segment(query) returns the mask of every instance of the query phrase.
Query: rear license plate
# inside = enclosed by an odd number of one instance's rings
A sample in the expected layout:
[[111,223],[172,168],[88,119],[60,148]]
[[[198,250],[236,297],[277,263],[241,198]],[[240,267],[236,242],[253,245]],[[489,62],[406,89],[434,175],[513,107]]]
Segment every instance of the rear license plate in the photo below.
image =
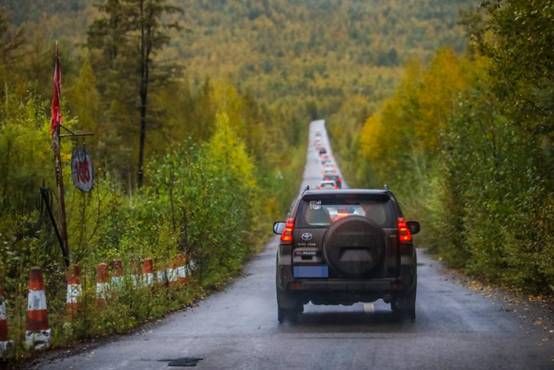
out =
[[329,274],[328,267],[327,265],[318,265],[314,266],[293,266],[293,274],[295,278],[328,278]]

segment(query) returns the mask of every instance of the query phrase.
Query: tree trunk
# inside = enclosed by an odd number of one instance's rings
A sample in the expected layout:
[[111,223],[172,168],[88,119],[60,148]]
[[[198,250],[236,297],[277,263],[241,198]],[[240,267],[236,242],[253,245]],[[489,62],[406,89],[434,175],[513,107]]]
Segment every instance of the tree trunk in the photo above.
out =
[[141,75],[139,96],[140,94],[140,130],[139,153],[137,183],[138,188],[143,187],[144,177],[144,151],[146,131],[147,98],[149,73],[148,74],[149,63],[148,58],[149,58],[146,46],[145,27],[144,0],[139,1],[140,11],[140,71]]

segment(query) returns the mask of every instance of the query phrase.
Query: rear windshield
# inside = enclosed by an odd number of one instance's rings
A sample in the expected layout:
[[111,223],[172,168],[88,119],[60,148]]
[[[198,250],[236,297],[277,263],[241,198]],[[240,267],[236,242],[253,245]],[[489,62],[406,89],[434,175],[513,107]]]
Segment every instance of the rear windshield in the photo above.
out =
[[385,199],[312,199],[308,200],[303,200],[299,212],[298,222],[300,227],[326,227],[335,222],[346,217],[357,216],[365,217],[374,223],[381,227],[393,227],[392,206],[392,201]]

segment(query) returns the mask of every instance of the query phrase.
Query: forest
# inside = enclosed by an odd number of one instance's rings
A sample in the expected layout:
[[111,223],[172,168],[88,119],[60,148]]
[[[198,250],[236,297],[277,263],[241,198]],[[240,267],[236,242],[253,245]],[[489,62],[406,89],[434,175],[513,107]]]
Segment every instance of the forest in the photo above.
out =
[[[363,187],[389,185],[400,197],[406,216],[421,220],[424,232],[419,242],[457,268],[484,279],[536,293],[552,293],[554,278],[552,162],[553,58],[552,52],[554,5],[548,0],[519,1],[423,0],[259,0],[103,0],[0,0],[0,285],[8,299],[12,337],[23,336],[25,292],[30,266],[40,266],[45,273],[56,345],[84,338],[122,332],[191,302],[238,274],[243,263],[266,242],[272,221],[283,217],[298,188],[304,163],[307,125],[311,119],[326,118],[334,149],[349,185]],[[94,133],[84,139],[62,138],[71,263],[80,264],[85,283],[84,299],[93,299],[95,265],[121,258],[129,267],[150,256],[160,266],[168,265],[175,254],[184,252],[197,263],[194,279],[187,290],[151,291],[137,289],[117,298],[117,304],[104,311],[89,303],[71,327],[64,327],[65,265],[44,203],[57,204],[50,126],[50,102],[56,41],[61,54],[63,127]],[[72,187],[68,162],[76,145],[86,145],[95,165],[95,186],[89,194]],[[90,312],[104,317],[101,325],[88,320]],[[17,345],[18,356],[25,356],[21,342]],[[49,196],[40,198],[41,187]]]
[[[401,80],[394,92],[366,117],[356,120],[352,116],[359,113],[359,105],[347,105],[331,117],[330,123],[343,168],[353,185],[378,187],[387,184],[398,194],[409,216],[423,221],[424,235],[420,242],[453,266],[481,279],[526,292],[552,294],[554,287],[554,242],[552,235],[554,220],[553,174],[554,164],[552,149],[554,100],[554,54],[551,44],[554,39],[554,4],[550,1],[513,1],[488,2],[481,7],[464,15],[462,22],[466,27],[468,46],[464,53],[457,53],[450,48],[440,48],[427,63],[414,58],[405,64]],[[345,130],[344,120],[354,120],[349,130]]]

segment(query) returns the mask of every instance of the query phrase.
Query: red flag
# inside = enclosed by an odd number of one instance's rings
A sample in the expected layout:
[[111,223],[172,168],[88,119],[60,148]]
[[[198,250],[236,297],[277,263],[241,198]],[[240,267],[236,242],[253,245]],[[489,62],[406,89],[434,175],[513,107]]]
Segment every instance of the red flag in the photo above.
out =
[[51,106],[51,130],[52,134],[57,133],[60,125],[61,125],[62,119],[60,103],[61,101],[61,67],[58,52],[56,49],[56,57],[54,69],[53,80],[53,84]]

